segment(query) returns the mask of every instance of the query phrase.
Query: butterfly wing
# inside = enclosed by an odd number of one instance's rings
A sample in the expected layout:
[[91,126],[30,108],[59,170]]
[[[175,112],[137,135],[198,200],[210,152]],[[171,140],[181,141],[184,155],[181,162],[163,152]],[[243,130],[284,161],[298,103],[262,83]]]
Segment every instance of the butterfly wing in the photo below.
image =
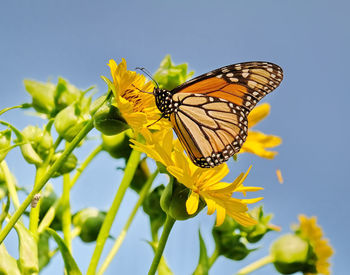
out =
[[252,108],[268,93],[275,89],[281,83],[283,76],[282,68],[274,64],[266,62],[248,62],[223,67],[188,81],[171,91],[173,95],[173,100],[178,106],[177,110],[170,115],[170,119],[173,124],[176,133],[191,159],[197,165],[203,167],[213,167],[225,161],[230,157],[239,151],[247,136],[248,124],[247,117]]

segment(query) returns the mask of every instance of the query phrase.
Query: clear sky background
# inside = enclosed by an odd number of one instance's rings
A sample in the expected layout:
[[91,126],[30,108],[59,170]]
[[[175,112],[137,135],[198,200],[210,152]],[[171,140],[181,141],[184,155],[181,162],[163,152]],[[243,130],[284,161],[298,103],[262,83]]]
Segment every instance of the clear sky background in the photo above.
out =
[[[107,60],[125,58],[130,69],[143,66],[154,72],[165,55],[170,53],[175,63],[187,62],[196,75],[226,65],[245,61],[264,60],[276,63],[284,69],[285,78],[281,86],[264,100],[271,104],[271,115],[257,127],[260,131],[281,136],[284,143],[278,148],[279,154],[273,161],[246,154],[240,155],[238,163],[230,162],[230,181],[252,164],[253,168],[246,182],[247,185],[263,186],[265,211],[275,213],[274,222],[288,232],[291,224],[297,221],[297,214],[316,215],[335,250],[332,260],[334,275],[348,274],[349,246],[349,150],[348,143],[350,139],[348,105],[350,99],[349,84],[350,6],[349,1],[298,0],[156,1],[49,1],[8,1],[0,3],[0,109],[31,100],[23,88],[23,78],[30,78],[43,81],[63,76],[82,89],[96,84],[101,95],[107,90],[99,75],[109,76]],[[76,211],[84,207],[94,206],[107,211],[123,175],[114,168],[123,164],[102,153],[90,166],[72,193],[72,209]],[[191,274],[198,261],[198,228],[202,229],[210,254],[215,247],[209,233],[215,217],[208,217],[204,212],[193,220],[176,223],[165,251],[166,258],[174,274]],[[145,274],[152,259],[151,249],[145,241],[150,239],[147,217],[140,211],[121,250],[106,274]],[[34,169],[18,159],[18,152],[11,152],[8,160],[10,168],[17,176],[20,184],[30,187]],[[94,244],[87,245],[76,239],[72,248],[80,268],[85,272],[93,250]],[[137,197],[129,190],[111,234],[117,236]],[[21,129],[29,123],[41,125],[42,121],[25,115],[22,111],[13,111],[3,117]],[[219,258],[210,274],[231,275],[244,264]],[[249,263],[267,254],[270,242],[279,235],[271,232],[264,240],[262,248],[248,257],[243,263]],[[63,263],[60,256],[56,256],[51,264],[42,274],[63,274]],[[16,236],[12,233],[6,243],[11,253],[16,254]],[[286,182],[282,185],[277,182],[275,171],[281,169]],[[272,266],[259,270],[255,274],[276,274]],[[80,153],[85,156],[96,144],[91,140]],[[58,183],[54,188],[60,192],[62,186]],[[109,241],[106,248],[110,248],[113,241]]]

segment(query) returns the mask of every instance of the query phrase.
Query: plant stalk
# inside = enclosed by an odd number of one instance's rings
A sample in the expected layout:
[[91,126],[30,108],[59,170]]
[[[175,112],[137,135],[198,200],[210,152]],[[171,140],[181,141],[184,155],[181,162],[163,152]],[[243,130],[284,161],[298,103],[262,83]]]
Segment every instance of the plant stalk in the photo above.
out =
[[245,275],[250,273],[268,264],[273,262],[274,260],[273,256],[269,255],[267,256],[262,258],[243,268],[238,271],[236,275]]
[[96,269],[104,247],[106,240],[108,239],[109,233],[116,215],[119,209],[121,203],[126,191],[130,184],[133,178],[139,163],[140,159],[141,153],[133,149],[129,158],[125,169],[123,178],[121,182],[118,190],[110,208],[103,223],[96,242],[96,246],[94,251],[87,271],[87,275],[92,275],[96,274]]
[[122,230],[122,231],[116,240],[113,246],[102,265],[100,269],[98,270],[97,275],[102,275],[106,270],[117,253],[125,238],[128,230],[139,208],[148,194],[154,180],[160,171],[157,169],[148,179],[140,192],[138,201],[136,203],[125,225]]
[[167,215],[162,234],[160,240],[156,249],[156,252],[152,262],[151,266],[149,270],[148,275],[154,275],[156,272],[163,253],[165,246],[172,228],[176,220],[171,217],[168,215]]

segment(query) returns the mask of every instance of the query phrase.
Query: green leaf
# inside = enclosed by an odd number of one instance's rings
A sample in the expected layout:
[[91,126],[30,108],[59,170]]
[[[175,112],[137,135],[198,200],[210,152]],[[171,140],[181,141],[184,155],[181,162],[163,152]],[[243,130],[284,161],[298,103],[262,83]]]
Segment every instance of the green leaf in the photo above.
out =
[[199,232],[199,236],[200,250],[199,261],[196,269],[193,274],[194,275],[208,275],[209,269],[209,260],[205,243],[201,235],[200,230]]
[[60,236],[53,230],[47,227],[46,231],[53,237],[56,242],[61,253],[64,261],[67,274],[74,275],[82,275],[82,274],[77,265],[74,259],[66,245]]
[[78,101],[82,95],[82,93],[78,88],[71,84],[66,79],[59,77],[58,81],[54,96],[54,100],[56,107],[56,111],[58,112],[65,108],[66,107]]
[[156,72],[153,77],[158,83],[160,87],[166,89],[171,90],[176,87],[183,83],[192,76],[194,72],[192,71],[188,73],[188,66],[186,63],[177,65],[174,65],[171,60],[171,56],[167,55],[162,61],[159,68]]
[[158,266],[158,275],[173,275],[172,271],[171,271],[166,262],[165,258],[162,256]]
[[107,85],[109,89],[109,90],[113,91],[114,95],[115,93],[115,87],[111,81],[107,78],[105,76],[101,76],[102,80],[105,81],[105,82]]
[[8,253],[4,244],[1,244],[0,247],[0,274],[6,274],[17,275],[21,275],[21,273],[18,267],[16,259],[15,259],[10,255]]
[[36,241],[34,237],[30,231],[23,226],[22,222],[17,222],[14,226],[17,232],[19,240],[19,258],[18,263],[22,274],[27,275],[39,272],[38,257],[38,249]]

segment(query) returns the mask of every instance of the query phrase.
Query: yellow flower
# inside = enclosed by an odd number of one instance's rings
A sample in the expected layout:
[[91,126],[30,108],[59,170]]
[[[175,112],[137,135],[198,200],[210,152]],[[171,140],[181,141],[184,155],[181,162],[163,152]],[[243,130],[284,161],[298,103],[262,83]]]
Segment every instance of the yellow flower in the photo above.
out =
[[[330,267],[329,258],[333,255],[333,250],[329,243],[327,239],[323,238],[323,233],[321,227],[317,225],[317,218],[315,217],[308,218],[304,215],[299,215],[299,221],[300,223],[298,231],[301,237],[308,240],[313,249],[314,254],[315,254],[317,259],[315,264],[317,272],[316,274],[321,274],[328,275],[330,274]],[[316,273],[307,273],[310,274],[314,274]]]
[[257,155],[261,157],[269,159],[273,159],[278,152],[265,150],[268,148],[272,148],[277,146],[281,144],[282,140],[280,137],[266,134],[256,131],[250,129],[262,120],[269,114],[270,110],[270,104],[264,103],[254,108],[251,112],[248,117],[248,122],[249,130],[247,138],[240,151],[240,153],[249,152]]
[[178,140],[173,140],[173,134],[171,130],[152,133],[146,129],[143,129],[142,133],[146,140],[144,144],[132,140],[134,148],[145,153],[156,161],[161,163],[166,167],[167,171],[171,174],[181,183],[192,191],[186,202],[186,210],[189,215],[194,214],[198,208],[200,198],[204,200],[208,207],[208,216],[217,211],[216,222],[217,225],[221,225],[227,215],[233,218],[242,225],[247,226],[256,224],[256,221],[248,215],[248,211],[247,204],[257,202],[263,198],[247,199],[239,199],[231,197],[234,192],[242,192],[245,196],[247,192],[257,191],[263,189],[259,187],[247,187],[243,186],[243,182],[248,174],[250,169],[244,174],[243,172],[233,183],[219,182],[228,174],[229,170],[226,164],[221,165],[214,168],[201,168],[193,164],[191,160],[185,155],[182,146]]
[[[118,65],[114,60],[110,60],[108,64],[110,68],[114,86],[113,92],[115,97],[115,105],[120,111],[123,117],[135,132],[139,132],[141,129],[146,127],[156,121],[161,115],[155,104],[154,96],[152,94],[154,87],[152,82],[146,82],[146,78],[142,75],[136,73],[136,72],[127,70],[127,67],[125,59],[123,59]],[[165,119],[153,125],[152,129],[164,128],[168,123]]]

